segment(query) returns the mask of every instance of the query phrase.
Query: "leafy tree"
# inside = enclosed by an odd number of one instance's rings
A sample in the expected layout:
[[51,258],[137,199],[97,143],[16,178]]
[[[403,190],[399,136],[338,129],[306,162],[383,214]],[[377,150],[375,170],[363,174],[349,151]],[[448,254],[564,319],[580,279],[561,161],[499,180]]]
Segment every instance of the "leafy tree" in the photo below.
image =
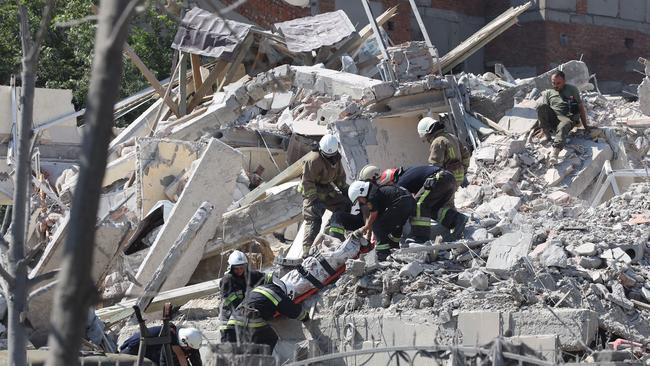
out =
[[[90,71],[93,57],[96,25],[92,10],[93,0],[68,0],[56,2],[53,21],[43,43],[38,68],[36,86],[42,87],[72,89],[73,93],[73,103],[77,109],[85,108],[90,76]],[[147,5],[133,19],[128,42],[148,67],[162,80],[170,75],[173,50],[170,48],[177,26],[172,19],[158,10],[154,5]],[[8,85],[11,74],[19,75],[21,54],[16,3],[11,1],[0,1],[0,43],[0,84]],[[146,81],[128,59],[124,58],[124,72],[120,88],[120,99],[130,95],[149,86]],[[43,7],[44,0],[25,1],[33,32],[38,24]]]

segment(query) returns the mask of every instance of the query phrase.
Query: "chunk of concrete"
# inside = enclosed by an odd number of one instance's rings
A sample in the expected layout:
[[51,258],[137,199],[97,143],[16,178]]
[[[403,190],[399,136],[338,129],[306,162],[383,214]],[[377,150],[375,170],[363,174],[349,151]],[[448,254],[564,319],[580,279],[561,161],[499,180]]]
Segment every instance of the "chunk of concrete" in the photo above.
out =
[[136,175],[137,201],[140,217],[144,217],[158,201],[167,199],[165,190],[194,160],[198,159],[205,145],[203,143],[153,138],[137,138],[136,143]]
[[400,277],[404,277],[412,279],[416,277],[424,271],[424,268],[417,262],[411,262],[401,268],[399,273]]
[[555,267],[566,268],[568,258],[564,248],[559,245],[553,244],[548,245],[539,257],[540,261],[544,266],[549,267]]
[[551,201],[556,204],[566,204],[570,202],[571,198],[571,196],[567,193],[563,191],[556,191],[551,193],[546,197]]
[[531,100],[526,100],[521,103],[516,105],[511,109],[507,111],[504,117],[498,122],[500,126],[515,134],[524,134],[529,132],[537,122],[537,111],[536,109],[537,105],[535,101]]
[[622,249],[618,247],[614,248],[605,250],[599,257],[606,260],[609,262],[620,262],[630,264],[632,261],[631,257]]
[[646,116],[650,116],[650,77],[644,77],[641,83],[638,87],[637,92],[639,100],[639,106],[641,110]]
[[613,151],[607,142],[595,142],[591,140],[583,139],[576,139],[571,142],[582,146],[587,150],[586,157],[580,168],[576,170],[575,175],[571,180],[567,192],[571,195],[576,197],[582,194],[591,184],[600,173],[604,162],[613,158]]
[[471,286],[475,289],[479,291],[483,291],[487,290],[489,286],[489,282],[488,277],[486,274],[481,271],[476,271],[472,277],[470,281]]
[[506,274],[513,269],[519,259],[528,255],[532,245],[532,234],[528,232],[514,232],[507,233],[492,242],[490,251],[487,262],[486,269],[501,274]]
[[362,100],[368,102],[385,99],[393,95],[395,91],[393,87],[390,83],[353,74],[312,66],[290,66],[295,73],[294,87],[295,86],[325,94],[339,97],[344,95],[348,95],[355,100]]
[[471,346],[480,346],[490,342],[495,338],[502,335],[504,326],[501,314],[500,312],[491,312],[486,311],[482,312],[463,312],[459,313],[457,323],[457,328],[462,338],[462,345]]
[[583,309],[555,308],[552,313],[545,309],[531,310],[511,313],[511,323],[514,336],[524,336],[545,335],[554,334],[558,336],[561,349],[565,351],[585,351],[584,344],[589,345],[596,339],[599,324],[598,313],[591,310]]
[[473,155],[474,159],[478,162],[490,163],[494,163],[496,158],[496,147],[491,145],[487,145],[481,147],[474,151]]
[[600,267],[602,263],[602,259],[598,257],[592,256],[581,256],[578,261],[578,264],[583,267],[587,269],[595,269]]
[[461,208],[465,208],[473,206],[481,202],[484,193],[482,187],[477,185],[470,185],[466,187],[461,187],[456,191],[455,196],[455,201],[456,207]]
[[521,174],[521,168],[519,167],[514,168],[506,167],[501,169],[500,169],[494,179],[494,183],[496,187],[501,187],[506,184],[510,182],[518,182]]
[[591,243],[587,242],[589,243],[585,243],[578,246],[574,249],[575,254],[579,255],[580,256],[592,256],[596,254],[597,252],[597,248],[595,244]]
[[504,195],[491,200],[482,204],[476,209],[476,213],[486,216],[492,214],[500,214],[507,213],[513,210],[517,210],[522,204],[522,200],[520,197],[516,197]]
[[[185,286],[202,257],[205,245],[215,234],[215,228],[220,225],[222,216],[232,201],[232,196],[238,174],[242,168],[242,157],[240,153],[218,140],[211,139],[200,158],[198,165],[188,182],[156,240],[138,270],[136,276],[137,281],[144,285],[148,283],[169,249],[184,226],[204,200],[211,204],[214,208],[206,222],[177,264],[177,269],[173,276],[168,277],[161,289],[163,291]],[[127,296],[138,296],[142,290],[131,284],[127,292]]]
[[526,345],[536,352],[537,352],[547,361],[555,363],[560,355],[558,335],[553,334],[548,335],[518,336],[507,338],[510,342],[516,345]]

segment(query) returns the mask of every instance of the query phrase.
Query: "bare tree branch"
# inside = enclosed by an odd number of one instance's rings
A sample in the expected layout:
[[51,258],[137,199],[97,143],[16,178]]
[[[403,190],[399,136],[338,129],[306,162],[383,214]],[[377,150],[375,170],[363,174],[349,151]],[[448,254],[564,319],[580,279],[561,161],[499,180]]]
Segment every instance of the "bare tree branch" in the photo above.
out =
[[44,273],[33,278],[28,279],[27,285],[29,290],[30,289],[37,285],[41,282],[49,280],[57,276],[59,272],[59,269]]
[[93,61],[86,116],[86,132],[83,137],[79,175],[71,207],[68,232],[65,242],[58,285],[56,290],[51,318],[52,329],[57,330],[50,333],[48,340],[49,351],[46,365],[51,366],[79,365],[78,354],[84,333],[89,306],[97,299],[97,291],[91,275],[95,242],[96,218],[108,154],[108,147],[112,131],[114,105],[119,95],[119,89],[122,72],[122,52],[128,33],[129,20],[137,2],[126,0],[101,0],[98,14],[99,18],[95,44],[95,56]]
[[13,288],[15,281],[14,277],[8,272],[5,270],[4,266],[0,265],[0,276],[7,284],[9,288]]
[[41,21],[32,46],[33,46],[28,57],[30,61],[38,57],[40,50],[40,46],[43,39],[47,31],[52,17],[53,9],[53,1],[47,1],[44,6]]

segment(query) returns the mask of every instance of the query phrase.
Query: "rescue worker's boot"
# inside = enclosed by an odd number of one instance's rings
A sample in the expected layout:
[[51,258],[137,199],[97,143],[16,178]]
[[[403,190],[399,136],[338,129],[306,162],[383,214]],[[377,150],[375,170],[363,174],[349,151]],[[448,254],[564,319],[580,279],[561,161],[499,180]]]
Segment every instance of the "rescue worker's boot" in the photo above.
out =
[[468,218],[465,214],[458,213],[455,218],[453,225],[453,229],[451,231],[451,238],[455,241],[461,239],[463,235],[466,224],[468,220]]
[[444,208],[439,211],[438,221],[441,225],[450,230],[449,240],[455,241],[461,238],[468,220],[468,217],[453,209],[448,208]]
[[408,243],[414,242],[415,243],[424,243],[432,239],[432,228],[435,223],[428,217],[413,217],[410,219],[411,231],[407,240]]

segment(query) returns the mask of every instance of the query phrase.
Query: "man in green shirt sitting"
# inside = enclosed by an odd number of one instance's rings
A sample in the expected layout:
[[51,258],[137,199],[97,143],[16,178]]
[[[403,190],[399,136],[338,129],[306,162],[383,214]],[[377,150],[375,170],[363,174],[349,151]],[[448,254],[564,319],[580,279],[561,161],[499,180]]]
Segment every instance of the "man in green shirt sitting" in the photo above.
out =
[[551,81],[554,89],[545,90],[542,94],[542,103],[537,107],[538,119],[547,141],[552,140],[552,144],[554,148],[551,159],[556,160],[559,153],[564,146],[567,136],[574,126],[580,121],[585,130],[588,130],[586,111],[580,96],[579,90],[573,85],[566,83],[565,74],[561,71],[557,71],[552,74]]

